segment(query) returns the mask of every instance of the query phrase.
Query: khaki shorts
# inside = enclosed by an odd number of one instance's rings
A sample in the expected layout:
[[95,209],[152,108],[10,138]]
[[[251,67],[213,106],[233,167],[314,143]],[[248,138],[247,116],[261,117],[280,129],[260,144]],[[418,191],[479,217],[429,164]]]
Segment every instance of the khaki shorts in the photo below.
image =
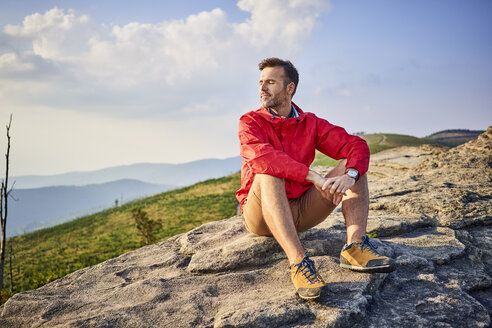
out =
[[[327,217],[336,207],[332,202],[323,197],[319,191],[313,186],[297,199],[288,199],[292,213],[295,226],[298,232],[304,231],[319,224],[324,221]],[[264,219],[261,204],[260,188],[259,189],[254,181],[243,206],[243,211],[244,225],[248,231],[258,235],[267,236],[272,235]]]

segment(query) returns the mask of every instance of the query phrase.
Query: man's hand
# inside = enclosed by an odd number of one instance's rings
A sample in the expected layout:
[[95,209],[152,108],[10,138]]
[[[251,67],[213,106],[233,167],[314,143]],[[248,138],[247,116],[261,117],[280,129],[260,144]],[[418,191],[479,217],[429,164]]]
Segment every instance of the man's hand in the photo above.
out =
[[355,179],[350,177],[344,173],[343,175],[329,178],[327,178],[321,189],[326,192],[328,190],[332,196],[333,202],[336,206],[341,202],[342,198],[346,195],[346,191],[352,187],[355,183]]
[[320,175],[310,169],[306,178],[307,180],[312,182],[324,198],[331,200],[337,206],[341,201],[347,190],[351,188],[355,183],[355,179],[352,178],[345,174],[339,176],[328,178],[321,177]]

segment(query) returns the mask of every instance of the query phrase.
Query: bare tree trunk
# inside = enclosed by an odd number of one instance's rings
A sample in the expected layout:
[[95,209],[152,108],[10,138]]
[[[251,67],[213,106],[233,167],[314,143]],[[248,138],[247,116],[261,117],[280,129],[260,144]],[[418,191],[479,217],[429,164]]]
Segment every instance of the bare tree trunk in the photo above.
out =
[[0,304],[2,300],[1,293],[3,289],[3,263],[5,238],[4,237],[5,233],[4,233],[6,226],[3,219],[3,214],[4,194],[3,192],[4,188],[4,181],[1,182],[0,195],[0,222],[1,226],[0,247]]
[[12,119],[12,115],[11,113],[9,123],[6,127],[7,131],[7,149],[5,157],[6,159],[6,163],[5,178],[1,185],[1,194],[0,213],[1,229],[0,252],[0,293],[3,289],[4,267],[6,239],[7,208],[8,198],[9,194],[11,190],[8,190],[9,161],[10,145],[10,133],[9,135]]

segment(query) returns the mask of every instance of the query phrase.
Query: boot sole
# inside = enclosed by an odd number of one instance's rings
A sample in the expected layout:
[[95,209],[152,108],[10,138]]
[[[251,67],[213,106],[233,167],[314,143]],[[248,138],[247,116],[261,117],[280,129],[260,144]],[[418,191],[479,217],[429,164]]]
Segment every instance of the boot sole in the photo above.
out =
[[372,267],[365,267],[355,266],[347,264],[344,264],[340,263],[340,267],[341,267],[352,270],[352,271],[368,273],[387,273],[391,272],[395,270],[395,267],[391,265]]
[[315,299],[320,297],[320,293],[319,295],[311,296],[304,296],[300,294],[297,291],[297,295],[302,299],[306,300],[310,300]]
[[297,295],[301,298],[307,300],[311,299],[315,299],[321,296],[321,287],[318,291],[318,293],[313,295],[302,295],[302,291],[298,290],[296,290]]

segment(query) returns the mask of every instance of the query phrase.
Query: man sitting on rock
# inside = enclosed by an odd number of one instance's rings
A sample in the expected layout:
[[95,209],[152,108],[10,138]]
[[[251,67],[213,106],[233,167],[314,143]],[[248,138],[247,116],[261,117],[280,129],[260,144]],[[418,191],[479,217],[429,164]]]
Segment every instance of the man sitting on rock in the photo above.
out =
[[[241,116],[239,125],[240,153],[242,157],[241,186],[236,195],[240,203],[246,229],[257,235],[274,237],[283,249],[290,263],[291,279],[300,297],[306,299],[319,297],[322,288],[325,284],[299,239],[298,233],[322,223],[341,201],[346,225],[347,241],[340,254],[340,266],[360,272],[390,272],[394,270],[394,260],[378,254],[366,235],[369,199],[366,173],[368,169],[370,153],[367,144],[362,138],[348,134],[343,128],[333,125],[311,113],[304,112],[291,100],[296,90],[299,78],[297,70],[290,61],[285,61],[278,58],[267,58],[260,63],[259,91],[262,107]],[[314,159],[316,149],[334,159],[344,159],[323,178],[309,167]]]

